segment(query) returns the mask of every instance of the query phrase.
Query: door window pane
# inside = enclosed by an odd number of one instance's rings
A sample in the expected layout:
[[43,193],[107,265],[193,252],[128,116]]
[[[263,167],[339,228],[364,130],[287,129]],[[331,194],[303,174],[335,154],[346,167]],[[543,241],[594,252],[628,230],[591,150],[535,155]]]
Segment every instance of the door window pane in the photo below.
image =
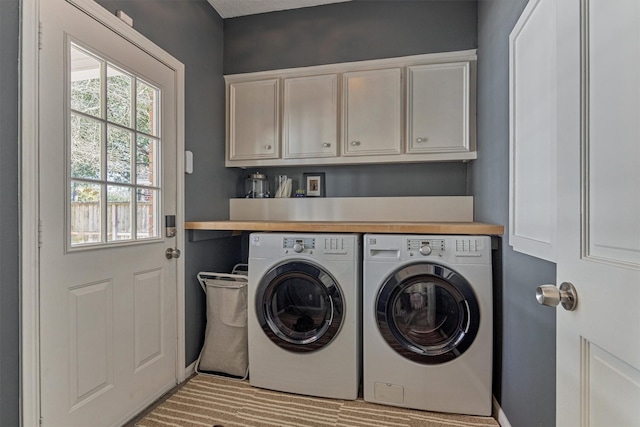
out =
[[102,239],[101,232],[102,205],[101,200],[101,186],[97,184],[93,184],[71,181],[71,196],[71,243],[77,245],[101,242]]
[[130,131],[115,127],[109,125],[107,137],[107,181],[123,183],[131,183],[132,135]]
[[136,184],[152,186],[157,185],[156,170],[158,151],[158,139],[139,134],[137,137],[136,152]]
[[70,96],[72,109],[82,113],[96,117],[101,117],[102,105],[101,98],[102,88],[101,84],[102,62],[78,47],[72,45],[70,52],[70,83],[71,90]]
[[137,233],[136,237],[139,239],[145,239],[157,237],[156,228],[157,230],[156,221],[159,199],[157,190],[147,189],[138,189],[136,195],[137,217]]
[[70,163],[71,177],[77,178],[96,179],[100,179],[101,175],[101,155],[102,123],[99,121],[75,114],[71,114],[71,119],[70,136],[71,142]]
[[132,203],[131,194],[132,190],[130,187],[109,185],[107,188],[107,241],[132,240],[132,226],[131,217]]
[[158,135],[158,120],[159,116],[157,103],[158,99],[159,90],[150,85],[138,80],[137,83],[137,100],[136,104],[137,118],[137,125],[136,129],[141,132],[156,136]]
[[132,77],[115,67],[107,66],[107,121],[127,127],[131,127],[132,119],[132,112],[133,98],[132,93],[133,81]]

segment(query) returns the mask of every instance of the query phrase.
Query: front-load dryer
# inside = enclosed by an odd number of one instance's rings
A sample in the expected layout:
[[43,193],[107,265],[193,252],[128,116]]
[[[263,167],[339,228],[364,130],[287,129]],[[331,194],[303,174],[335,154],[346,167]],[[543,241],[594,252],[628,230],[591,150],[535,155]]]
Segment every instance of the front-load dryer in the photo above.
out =
[[492,286],[491,241],[489,236],[389,235],[370,235],[364,235],[363,286],[363,389],[365,401],[432,411],[490,416],[492,407]]
[[249,378],[251,386],[306,395],[353,400],[358,397],[361,374],[361,239],[359,235],[341,234],[252,233],[249,241],[248,314]]

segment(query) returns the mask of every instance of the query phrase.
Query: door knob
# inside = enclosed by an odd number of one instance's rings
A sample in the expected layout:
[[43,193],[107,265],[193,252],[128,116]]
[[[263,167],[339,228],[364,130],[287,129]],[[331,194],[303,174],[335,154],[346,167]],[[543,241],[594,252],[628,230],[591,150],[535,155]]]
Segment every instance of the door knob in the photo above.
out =
[[578,296],[575,288],[570,282],[563,282],[558,289],[555,285],[541,285],[536,290],[536,299],[539,304],[556,307],[560,302],[565,310],[572,311],[576,309]]
[[165,250],[165,255],[167,259],[179,258],[181,254],[181,251],[177,248],[169,248]]

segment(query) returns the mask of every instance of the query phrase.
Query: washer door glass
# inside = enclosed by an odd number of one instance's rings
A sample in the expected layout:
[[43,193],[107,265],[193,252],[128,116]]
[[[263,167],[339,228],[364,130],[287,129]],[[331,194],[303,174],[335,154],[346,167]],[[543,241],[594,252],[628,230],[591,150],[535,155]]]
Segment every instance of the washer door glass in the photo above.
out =
[[394,350],[408,359],[425,364],[438,364],[452,360],[461,355],[472,343],[478,332],[480,316],[479,309],[475,294],[467,281],[452,270],[439,265],[422,263],[404,267],[389,277],[379,292],[376,304],[376,313],[379,329],[383,337]]
[[307,352],[317,350],[328,344],[335,336],[340,328],[344,311],[342,294],[336,281],[330,274],[320,267],[304,261],[289,261],[273,268],[264,277],[259,285],[256,300],[256,310],[260,324],[267,336],[276,344],[285,349],[296,352]]

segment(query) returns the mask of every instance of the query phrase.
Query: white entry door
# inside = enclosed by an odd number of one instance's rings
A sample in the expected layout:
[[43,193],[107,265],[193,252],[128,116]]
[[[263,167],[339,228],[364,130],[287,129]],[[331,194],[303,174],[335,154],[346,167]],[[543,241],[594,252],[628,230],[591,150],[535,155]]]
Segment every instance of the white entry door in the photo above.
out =
[[[41,412],[44,426],[109,426],[123,423],[178,382],[177,260],[165,257],[165,249],[176,247],[176,237],[166,237],[165,216],[177,214],[177,185],[176,158],[178,102],[176,71],[96,20],[85,10],[65,0],[44,0],[39,3],[42,32],[39,77],[39,156],[41,240],[40,257],[40,364]],[[96,8],[95,3],[75,0],[77,4]]]
[[558,38],[558,218],[557,283],[571,282],[577,290],[578,301],[576,311],[557,310],[557,426],[612,426],[623,427],[640,426],[640,1],[632,0],[557,0]]

